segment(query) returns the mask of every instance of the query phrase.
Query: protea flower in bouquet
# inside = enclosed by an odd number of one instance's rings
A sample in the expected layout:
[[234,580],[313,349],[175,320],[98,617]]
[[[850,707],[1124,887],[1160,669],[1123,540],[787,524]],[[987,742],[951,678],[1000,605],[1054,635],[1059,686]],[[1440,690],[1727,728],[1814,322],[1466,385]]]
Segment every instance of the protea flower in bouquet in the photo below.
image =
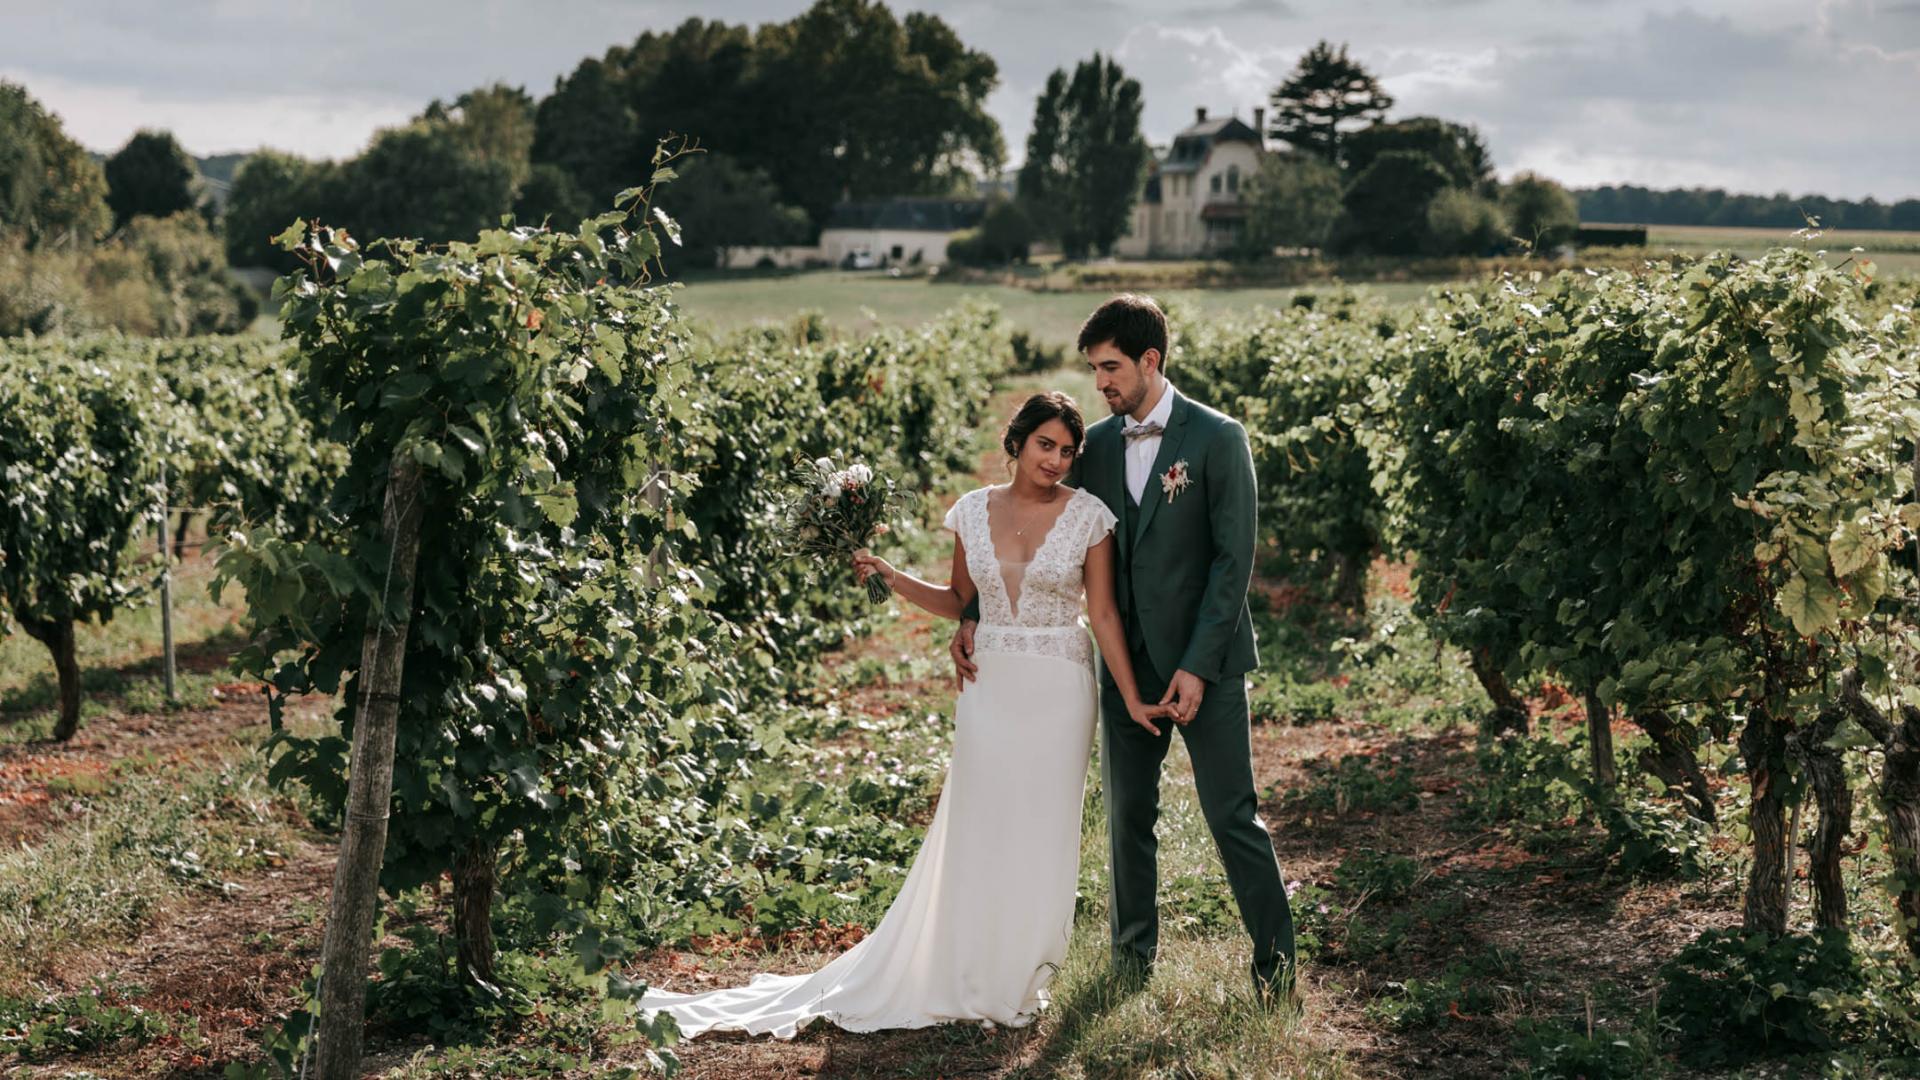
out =
[[[895,482],[860,461],[837,469],[831,459],[823,457],[797,468],[794,485],[786,504],[786,532],[792,554],[813,556],[824,564],[846,564],[854,554],[866,554],[873,539],[889,531],[888,517],[897,509],[898,499]],[[868,578],[865,586],[871,603],[885,603],[892,589],[878,574]]]

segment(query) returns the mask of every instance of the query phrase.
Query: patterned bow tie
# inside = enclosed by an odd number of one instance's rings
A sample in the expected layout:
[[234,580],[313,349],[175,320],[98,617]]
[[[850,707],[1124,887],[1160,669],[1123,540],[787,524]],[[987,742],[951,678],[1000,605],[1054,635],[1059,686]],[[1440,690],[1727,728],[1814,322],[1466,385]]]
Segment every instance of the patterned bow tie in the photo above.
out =
[[1123,437],[1130,444],[1137,439],[1153,437],[1161,435],[1165,427],[1159,422],[1149,422],[1142,424],[1128,424],[1123,429]]

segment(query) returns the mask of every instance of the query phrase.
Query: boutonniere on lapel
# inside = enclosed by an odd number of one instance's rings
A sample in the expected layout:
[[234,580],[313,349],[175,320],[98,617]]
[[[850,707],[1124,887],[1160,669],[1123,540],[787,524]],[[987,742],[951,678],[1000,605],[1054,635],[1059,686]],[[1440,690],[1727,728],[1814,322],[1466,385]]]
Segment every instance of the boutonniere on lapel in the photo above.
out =
[[1170,466],[1162,476],[1162,491],[1169,503],[1190,485],[1191,481],[1187,460],[1181,459]]

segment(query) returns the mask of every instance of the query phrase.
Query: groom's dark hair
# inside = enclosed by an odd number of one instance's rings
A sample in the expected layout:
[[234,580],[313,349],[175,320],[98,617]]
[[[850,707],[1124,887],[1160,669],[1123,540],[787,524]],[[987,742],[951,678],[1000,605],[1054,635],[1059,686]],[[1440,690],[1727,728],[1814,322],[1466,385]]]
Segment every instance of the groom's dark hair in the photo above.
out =
[[1079,331],[1077,349],[1083,353],[1095,345],[1108,342],[1137,363],[1148,349],[1157,350],[1160,355],[1160,368],[1164,371],[1167,362],[1168,332],[1166,315],[1150,297],[1124,292],[1105,302],[1088,317]]

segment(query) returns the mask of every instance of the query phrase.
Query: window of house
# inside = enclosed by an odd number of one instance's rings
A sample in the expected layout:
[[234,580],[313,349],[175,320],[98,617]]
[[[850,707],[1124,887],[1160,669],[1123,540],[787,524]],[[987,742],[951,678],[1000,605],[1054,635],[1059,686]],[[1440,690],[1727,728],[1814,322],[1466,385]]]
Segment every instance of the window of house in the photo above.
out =
[[1239,171],[1237,165],[1229,167],[1227,174],[1226,186],[1229,193],[1238,193],[1240,180]]
[[1211,178],[1211,183],[1210,185],[1212,193],[1219,194],[1222,190],[1222,175],[1216,172]]
[[902,258],[904,254],[903,245],[892,245],[891,252],[892,258],[897,259]]

